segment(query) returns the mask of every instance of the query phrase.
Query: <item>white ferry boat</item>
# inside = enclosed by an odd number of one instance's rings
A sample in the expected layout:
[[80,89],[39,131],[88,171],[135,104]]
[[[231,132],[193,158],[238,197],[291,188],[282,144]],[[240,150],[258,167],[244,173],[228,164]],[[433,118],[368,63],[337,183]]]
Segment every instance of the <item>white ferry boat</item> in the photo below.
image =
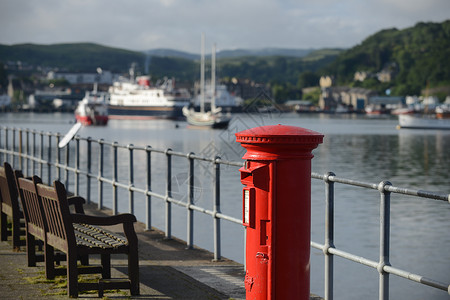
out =
[[136,82],[116,82],[109,88],[110,100],[108,107],[109,117],[117,119],[143,119],[160,118],[177,119],[182,117],[182,108],[190,103],[190,92],[186,89],[179,89],[175,88],[175,83],[173,79],[165,79],[161,84],[157,83],[155,86],[151,86],[149,76],[141,76],[136,78]]

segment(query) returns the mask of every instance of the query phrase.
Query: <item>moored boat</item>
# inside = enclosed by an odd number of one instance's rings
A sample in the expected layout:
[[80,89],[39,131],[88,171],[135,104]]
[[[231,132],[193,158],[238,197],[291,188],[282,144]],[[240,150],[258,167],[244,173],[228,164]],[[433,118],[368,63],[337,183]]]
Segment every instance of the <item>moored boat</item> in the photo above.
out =
[[221,128],[227,128],[231,118],[231,114],[222,114],[222,107],[216,107],[215,100],[216,95],[216,91],[215,66],[215,44],[213,47],[212,56],[211,79],[211,106],[209,110],[205,109],[205,85],[204,74],[205,70],[204,55],[204,35],[202,35],[201,71],[200,98],[200,111],[198,112],[193,109],[195,108],[190,108],[187,106],[183,107],[182,111],[189,125],[198,127]]
[[151,86],[149,76],[141,76],[136,78],[137,83],[134,80],[126,82],[116,82],[109,88],[110,97],[110,101],[108,106],[108,110],[110,118],[121,119],[148,119],[157,118],[178,119],[182,117],[182,108],[190,103],[190,94],[187,89],[179,89],[175,87],[175,81],[172,79],[165,79],[160,83],[156,83],[155,86]]
[[[216,107],[222,108],[222,111],[237,112],[241,112],[242,108],[243,99],[231,94],[228,90],[226,85],[222,84],[215,85],[215,89],[212,84],[205,84],[204,103],[204,109],[210,109],[214,97],[214,103]],[[200,94],[193,98],[192,103],[195,108],[200,108],[202,99]],[[216,91],[213,95],[213,88]]]
[[75,117],[77,121],[85,126],[92,125],[107,125],[108,121],[108,112],[107,105],[108,93],[102,92],[92,91],[94,92],[86,92],[85,96],[78,104],[75,110]]
[[398,116],[399,118],[399,123],[398,128],[422,129],[450,129],[450,119],[443,118],[439,118],[434,114],[402,114]]

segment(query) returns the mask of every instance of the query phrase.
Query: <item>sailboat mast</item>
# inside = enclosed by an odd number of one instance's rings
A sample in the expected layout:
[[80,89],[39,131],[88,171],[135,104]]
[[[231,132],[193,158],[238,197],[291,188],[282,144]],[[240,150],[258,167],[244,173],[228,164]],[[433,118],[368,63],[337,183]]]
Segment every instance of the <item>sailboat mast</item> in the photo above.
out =
[[211,91],[212,95],[211,102],[211,111],[214,112],[216,108],[215,104],[216,84],[216,45],[215,43],[213,44],[212,55],[211,75]]
[[205,95],[204,91],[205,83],[205,52],[205,35],[206,34],[202,33],[201,40],[201,67],[200,86],[200,95],[201,99],[200,104],[200,110],[202,113],[206,110],[204,109]]

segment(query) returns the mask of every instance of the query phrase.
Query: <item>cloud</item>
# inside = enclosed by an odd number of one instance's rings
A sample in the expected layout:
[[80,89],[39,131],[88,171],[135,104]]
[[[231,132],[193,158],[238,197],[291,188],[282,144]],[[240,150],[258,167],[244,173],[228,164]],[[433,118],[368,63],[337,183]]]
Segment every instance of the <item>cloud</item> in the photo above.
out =
[[395,27],[402,28],[412,26],[421,21],[432,21],[441,22],[448,18],[450,7],[450,0],[369,0],[365,1],[353,0],[336,1],[332,0],[299,1],[295,0],[219,0],[215,1],[197,0],[129,0],[125,1],[97,0],[42,0],[38,1],[16,0],[0,0],[0,43],[8,44],[29,42],[46,44],[65,42],[93,42],[111,46],[135,50],[143,50],[155,48],[171,48],[198,53],[200,49],[200,33],[206,32],[208,50],[215,41],[221,49],[241,48],[286,47],[294,48],[349,47],[361,42],[366,37],[382,29]]

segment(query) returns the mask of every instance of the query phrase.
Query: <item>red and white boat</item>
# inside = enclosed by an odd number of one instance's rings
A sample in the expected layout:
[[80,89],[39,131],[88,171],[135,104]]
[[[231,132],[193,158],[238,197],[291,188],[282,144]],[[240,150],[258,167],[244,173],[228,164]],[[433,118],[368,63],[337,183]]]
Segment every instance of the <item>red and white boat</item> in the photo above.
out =
[[108,93],[104,92],[98,92],[95,91],[91,92],[87,92],[84,98],[79,102],[77,107],[75,111],[75,116],[77,121],[85,126],[92,125],[107,125],[108,121],[108,109],[107,105],[108,99]]

